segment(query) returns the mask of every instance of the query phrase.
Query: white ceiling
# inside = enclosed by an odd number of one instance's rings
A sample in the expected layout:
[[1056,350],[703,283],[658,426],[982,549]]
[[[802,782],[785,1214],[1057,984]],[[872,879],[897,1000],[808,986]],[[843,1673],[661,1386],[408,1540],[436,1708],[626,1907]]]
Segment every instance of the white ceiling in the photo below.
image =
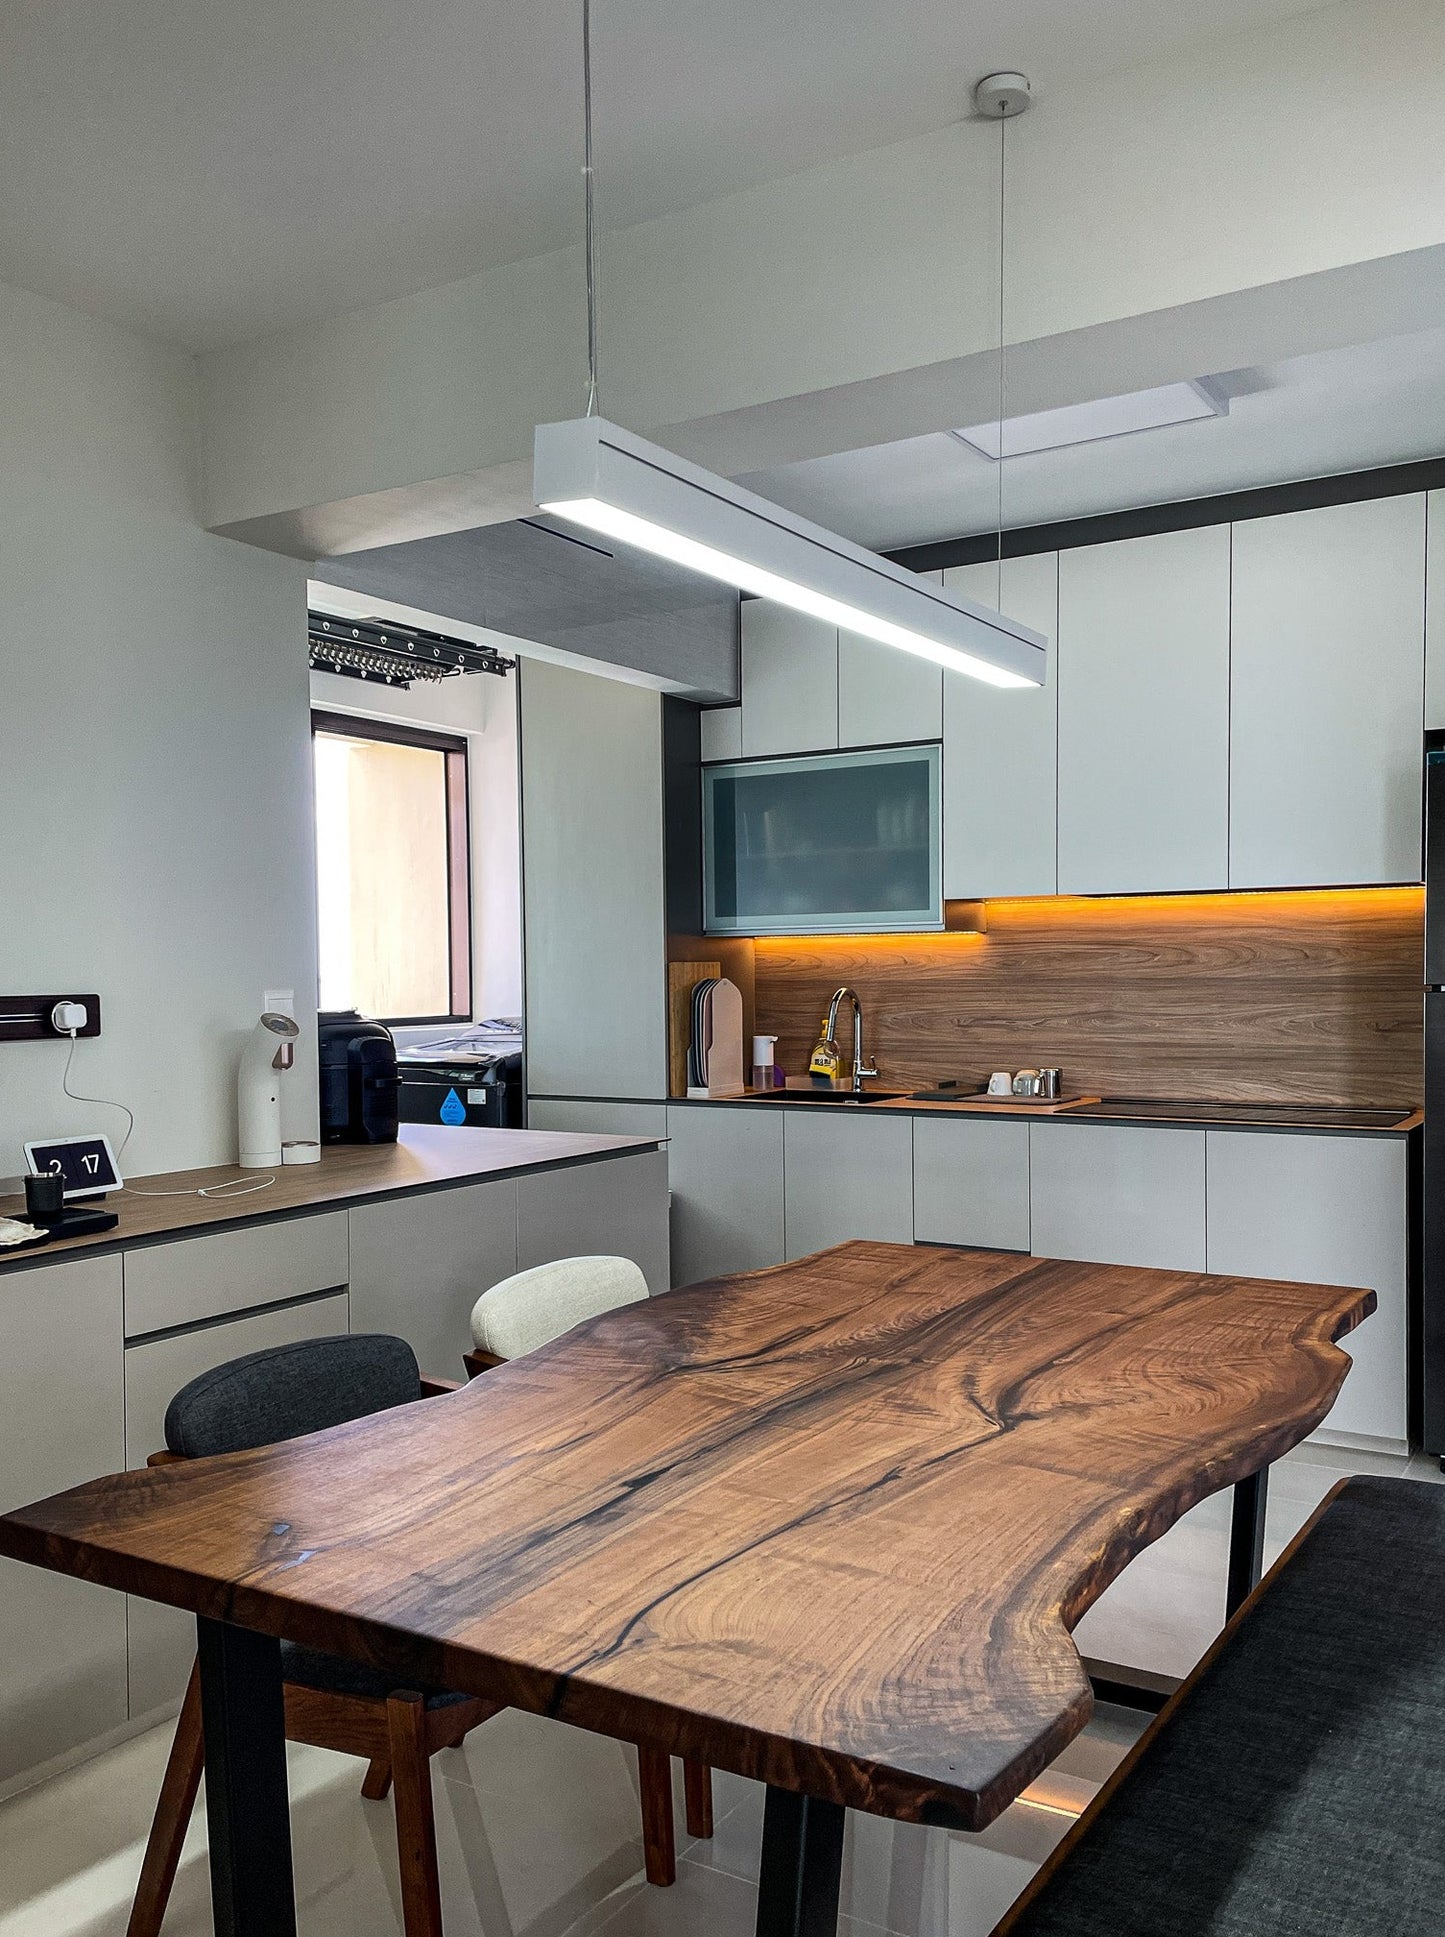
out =
[[[1225,386],[1235,391],[1228,416],[1007,460],[1003,466],[1003,523],[1016,527],[1441,455],[1445,448],[1445,333],[1444,328],[1306,356],[1227,376]],[[757,473],[743,481],[759,492],[863,544],[886,550],[995,528],[1000,467],[944,432]]]
[[[580,230],[579,0],[0,0],[0,278],[198,350],[309,322],[575,240]],[[1312,10],[1307,0],[828,0],[597,0],[594,10],[600,219],[615,226],[958,120],[979,73],[1022,64],[1043,94],[1066,79],[1104,73],[1186,42]]]

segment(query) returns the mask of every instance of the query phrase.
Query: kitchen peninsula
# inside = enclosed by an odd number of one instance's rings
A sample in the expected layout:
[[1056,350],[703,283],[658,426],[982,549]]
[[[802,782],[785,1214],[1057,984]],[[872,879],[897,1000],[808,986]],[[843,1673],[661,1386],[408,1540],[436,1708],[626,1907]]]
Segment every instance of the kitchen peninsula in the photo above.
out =
[[[164,1409],[175,1391],[204,1370],[256,1349],[348,1331],[384,1331],[407,1337],[427,1373],[460,1379],[475,1297],[509,1273],[565,1255],[610,1251],[636,1258],[655,1292],[668,1285],[667,1160],[654,1137],[404,1126],[397,1144],[328,1147],[319,1164],[277,1171],[275,1184],[242,1197],[196,1197],[195,1190],[245,1175],[230,1169],[146,1178],[107,1201],[121,1216],[116,1230],[0,1259],[0,1498],[7,1509],[101,1474],[139,1466],[163,1443]],[[0,1786],[31,1780],[37,1768],[130,1728],[179,1699],[195,1644],[191,1623],[171,1610],[6,1563],[0,1564],[0,1615],[7,1641],[0,1677]]]

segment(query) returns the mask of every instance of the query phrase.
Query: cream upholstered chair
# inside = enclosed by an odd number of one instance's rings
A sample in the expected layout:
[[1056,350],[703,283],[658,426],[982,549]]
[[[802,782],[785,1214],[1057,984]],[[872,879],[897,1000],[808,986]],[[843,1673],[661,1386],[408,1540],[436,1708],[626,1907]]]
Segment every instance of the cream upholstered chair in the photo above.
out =
[[470,1374],[524,1355],[557,1338],[589,1318],[645,1299],[649,1292],[642,1270],[630,1259],[612,1256],[584,1256],[558,1260],[514,1274],[485,1291],[473,1307],[471,1326],[474,1350],[465,1360]]
[[[581,1256],[554,1261],[509,1276],[482,1294],[472,1310],[471,1325],[474,1349],[464,1357],[469,1379],[537,1349],[588,1319],[647,1298],[648,1289],[643,1272],[633,1260],[614,1256]],[[653,1882],[670,1882],[675,1874],[670,1759],[664,1752],[638,1745],[648,1877]],[[684,1759],[686,1822],[690,1836],[710,1838],[713,1827],[711,1770],[707,1765]]]

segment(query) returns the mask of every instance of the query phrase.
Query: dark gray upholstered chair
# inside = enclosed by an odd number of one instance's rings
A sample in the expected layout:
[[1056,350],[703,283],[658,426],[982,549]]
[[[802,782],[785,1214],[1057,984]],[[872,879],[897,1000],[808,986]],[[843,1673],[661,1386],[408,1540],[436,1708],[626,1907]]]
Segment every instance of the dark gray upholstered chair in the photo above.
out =
[[[499,1705],[444,1690],[397,1690],[385,1671],[283,1640],[282,1650],[287,1738],[363,1757],[369,1762],[361,1793],[370,1800],[383,1800],[394,1781],[405,1937],[440,1937],[442,1927],[429,1761],[438,1749],[459,1745],[470,1731],[499,1711]],[[411,1346],[397,1337],[358,1334],[308,1340],[248,1354],[201,1374],[173,1397],[165,1417],[166,1450],[151,1457],[154,1466],[268,1445],[456,1390],[456,1382],[423,1378]],[[128,1928],[128,1937],[158,1937],[203,1771],[199,1677],[193,1666],[150,1834]],[[671,1770],[668,1756],[639,1753],[648,1881],[673,1883],[672,1844]],[[666,1812],[666,1836],[659,1837],[660,1812]]]

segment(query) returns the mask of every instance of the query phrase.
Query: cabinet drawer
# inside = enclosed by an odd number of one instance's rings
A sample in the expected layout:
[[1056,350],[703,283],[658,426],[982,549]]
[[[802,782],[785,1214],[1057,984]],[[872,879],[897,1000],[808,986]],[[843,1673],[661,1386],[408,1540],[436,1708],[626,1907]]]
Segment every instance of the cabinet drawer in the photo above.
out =
[[1028,1252],[1030,1243],[1030,1195],[1029,1123],[1021,1121],[939,1119],[919,1116],[914,1123],[914,1219],[916,1240]]
[[273,1312],[257,1312],[244,1317],[129,1346],[125,1351],[126,1467],[142,1466],[150,1454],[164,1445],[164,1415],[172,1395],[197,1375],[241,1355],[304,1339],[345,1334],[349,1329],[349,1301],[345,1291]]
[[128,1338],[345,1286],[349,1275],[347,1212],[335,1212],[222,1231],[127,1252],[124,1283],[125,1332]]
[[[126,1465],[135,1468],[164,1444],[164,1416],[172,1395],[194,1377],[243,1354],[308,1338],[345,1334],[349,1327],[349,1297],[343,1292],[278,1311],[263,1312],[128,1347],[125,1353]],[[132,1718],[139,1718],[180,1700],[195,1651],[195,1619],[180,1610],[133,1597],[128,1602],[129,1707]]]

